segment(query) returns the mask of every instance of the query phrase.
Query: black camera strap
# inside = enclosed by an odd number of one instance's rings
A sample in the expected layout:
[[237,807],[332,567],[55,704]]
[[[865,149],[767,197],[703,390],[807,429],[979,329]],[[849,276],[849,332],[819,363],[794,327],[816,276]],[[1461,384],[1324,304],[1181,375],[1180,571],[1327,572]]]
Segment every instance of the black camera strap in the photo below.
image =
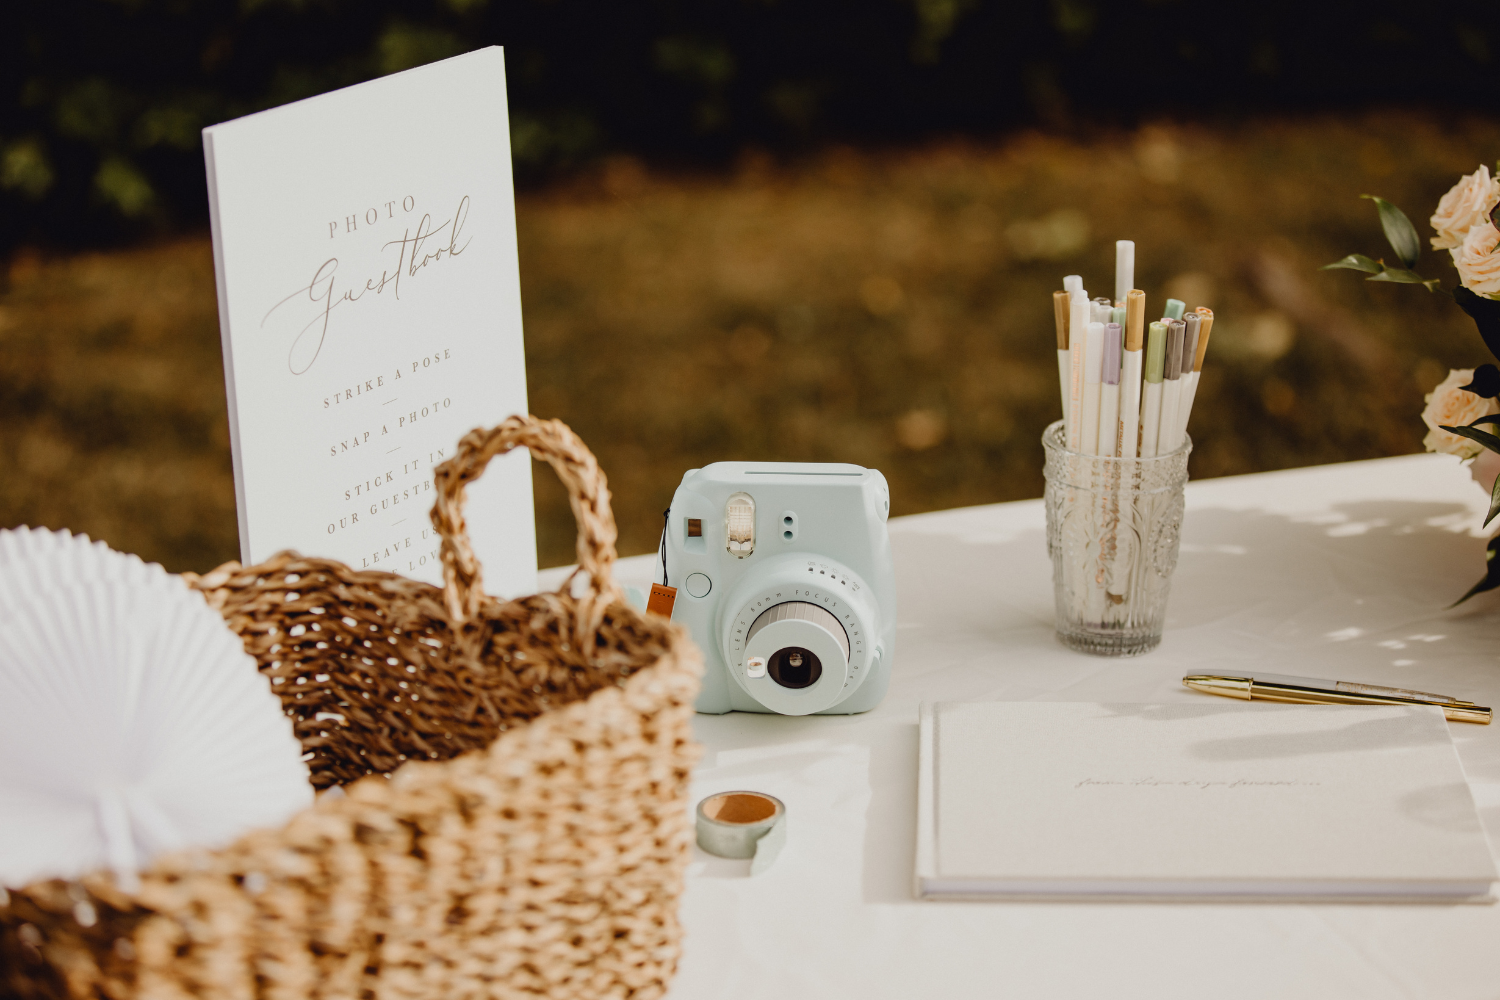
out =
[[665,543],[669,524],[670,507],[663,512],[664,522],[659,548],[661,556],[663,575],[663,586],[670,586],[668,573],[666,547]]

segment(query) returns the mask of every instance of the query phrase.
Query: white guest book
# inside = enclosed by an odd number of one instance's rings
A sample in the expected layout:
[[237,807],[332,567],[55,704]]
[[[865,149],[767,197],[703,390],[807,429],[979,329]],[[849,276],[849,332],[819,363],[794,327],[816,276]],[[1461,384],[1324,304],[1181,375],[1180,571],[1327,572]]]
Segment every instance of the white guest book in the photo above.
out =
[[[439,543],[428,517],[434,498],[432,472],[467,431],[528,410],[503,54],[489,48],[204,129],[204,141],[243,561],[256,563],[285,548],[439,583]],[[536,588],[535,536],[529,459],[518,452],[492,463],[483,479],[469,488],[469,525],[488,591],[507,597]]]
[[1185,899],[1331,901],[1489,902],[1495,867],[1442,712],[1438,708],[1188,704],[994,703],[927,704],[921,714],[916,893],[928,899]]

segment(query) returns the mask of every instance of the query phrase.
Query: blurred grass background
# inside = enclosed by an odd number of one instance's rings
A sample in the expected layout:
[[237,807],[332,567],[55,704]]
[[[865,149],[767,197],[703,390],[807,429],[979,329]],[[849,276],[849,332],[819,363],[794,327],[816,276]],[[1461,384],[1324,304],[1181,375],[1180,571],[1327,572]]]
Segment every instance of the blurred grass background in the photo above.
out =
[[[1367,192],[1401,204],[1421,230],[1441,193],[1500,149],[1500,117],[1387,109],[1339,114],[1266,114],[1189,124],[1012,132],[1002,137],[818,146],[767,152],[751,143],[721,163],[663,167],[627,154],[605,154],[521,191],[518,214],[531,410],[568,421],[597,453],[612,483],[624,554],[651,551],[673,489],[684,471],[721,458],[852,462],[880,468],[892,482],[894,514],[1041,495],[1039,432],[1059,414],[1050,293],[1077,272],[1095,294],[1112,288],[1114,239],[1137,240],[1137,281],[1156,308],[1168,295],[1214,308],[1217,319],[1192,422],[1194,478],[1420,451],[1422,397],[1450,368],[1481,364],[1486,354],[1470,321],[1443,296],[1317,268],[1352,251],[1388,256]],[[211,252],[205,233],[181,226],[133,236],[126,247],[82,251],[24,243],[10,255],[0,295],[0,522],[80,530],[173,568],[203,570],[238,555]],[[559,486],[539,467],[536,477],[541,564],[571,562],[573,525]],[[1418,270],[1454,284],[1446,254],[1426,254]]]

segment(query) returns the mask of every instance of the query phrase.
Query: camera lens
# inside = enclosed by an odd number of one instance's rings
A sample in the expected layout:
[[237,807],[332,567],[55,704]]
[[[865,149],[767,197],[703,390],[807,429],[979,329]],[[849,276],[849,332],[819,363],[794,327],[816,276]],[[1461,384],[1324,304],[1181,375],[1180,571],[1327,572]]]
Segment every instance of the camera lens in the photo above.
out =
[[815,683],[822,675],[822,666],[818,657],[809,650],[798,647],[786,647],[772,654],[767,663],[767,672],[777,684],[790,689],[805,688]]

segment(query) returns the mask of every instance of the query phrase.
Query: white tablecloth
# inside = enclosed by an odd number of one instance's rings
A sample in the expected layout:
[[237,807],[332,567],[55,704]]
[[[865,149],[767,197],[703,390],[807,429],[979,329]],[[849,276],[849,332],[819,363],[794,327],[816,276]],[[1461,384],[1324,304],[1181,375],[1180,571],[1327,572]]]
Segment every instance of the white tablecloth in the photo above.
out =
[[[788,845],[770,871],[751,879],[747,862],[720,860],[695,850],[683,911],[688,941],[671,1000],[1026,997],[1462,998],[1500,998],[1500,906],[1408,906],[933,903],[912,898],[918,703],[925,700],[1186,701],[1206,697],[1181,688],[1182,674],[1241,665],[1284,673],[1356,679],[1444,692],[1500,708],[1500,594],[1482,595],[1456,611],[1444,609],[1482,574],[1484,544],[1477,530],[1487,499],[1454,458],[1426,455],[1190,483],[1181,552],[1162,646],[1144,657],[1113,661],[1070,652],[1054,640],[1052,589],[1041,500],[926,514],[891,521],[899,594],[899,634],[891,691],[878,710],[854,717],[697,716],[696,731],[705,748],[692,799],[739,787],[774,793],[789,809]],[[1495,854],[1500,841],[1500,725],[1451,727]],[[622,561],[621,580],[641,587],[650,580],[650,556]]]

